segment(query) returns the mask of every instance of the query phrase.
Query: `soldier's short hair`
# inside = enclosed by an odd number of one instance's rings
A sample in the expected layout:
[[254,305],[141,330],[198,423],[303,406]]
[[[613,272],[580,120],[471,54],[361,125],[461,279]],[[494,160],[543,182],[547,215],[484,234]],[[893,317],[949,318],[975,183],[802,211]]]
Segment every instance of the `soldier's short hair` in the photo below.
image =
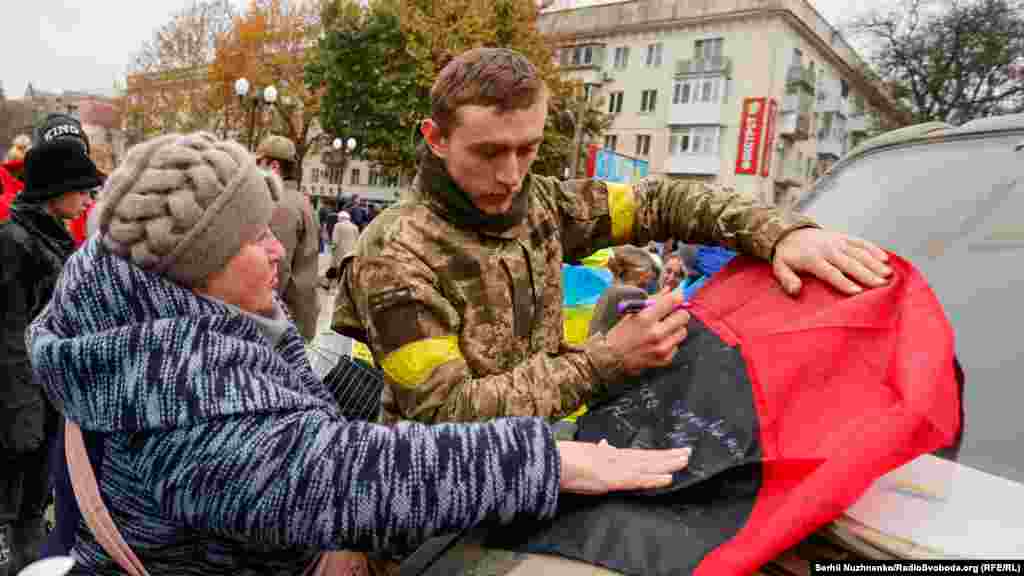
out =
[[457,109],[465,105],[496,106],[500,112],[527,109],[546,95],[546,86],[536,67],[521,53],[505,48],[477,48],[464,53],[450,61],[441,71],[431,90],[432,119],[439,127],[443,135],[448,135],[457,124]]

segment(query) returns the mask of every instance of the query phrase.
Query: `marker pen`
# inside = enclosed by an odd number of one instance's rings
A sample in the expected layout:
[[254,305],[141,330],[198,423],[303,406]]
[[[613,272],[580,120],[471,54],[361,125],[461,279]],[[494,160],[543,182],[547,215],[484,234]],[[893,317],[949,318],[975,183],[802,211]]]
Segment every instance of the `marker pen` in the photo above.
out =
[[[624,300],[618,303],[617,310],[620,315],[624,314],[637,313],[655,304],[655,301],[651,299],[643,300],[635,299],[637,300]],[[674,311],[682,309],[689,309],[692,305],[690,301],[685,301],[674,306]]]

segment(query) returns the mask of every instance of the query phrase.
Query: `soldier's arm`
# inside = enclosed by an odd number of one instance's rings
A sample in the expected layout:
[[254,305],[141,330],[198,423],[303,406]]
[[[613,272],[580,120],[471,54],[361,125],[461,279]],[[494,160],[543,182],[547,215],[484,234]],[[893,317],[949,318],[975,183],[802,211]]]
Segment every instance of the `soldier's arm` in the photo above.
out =
[[632,244],[642,246],[651,241],[666,241],[671,238],[687,243],[719,245],[739,252],[770,260],[776,244],[788,232],[801,228],[817,226],[813,220],[794,212],[764,204],[751,196],[700,181],[651,177],[642,180],[633,185],[586,180],[560,182],[544,179],[542,183],[552,191],[562,217],[564,253],[568,261],[575,261],[609,245]]
[[381,367],[402,417],[426,423],[485,420],[505,416],[557,417],[569,413],[593,398],[607,393],[609,383],[619,381],[622,374],[622,357],[608,346],[603,335],[592,337],[581,348],[564,351],[557,355],[538,353],[503,374],[475,375],[460,350],[460,318],[455,308],[444,297],[434,272],[408,251],[393,247],[376,257],[355,257],[346,263],[343,278],[355,310],[335,315],[335,326],[355,323],[342,319],[356,312],[367,331],[368,344]]

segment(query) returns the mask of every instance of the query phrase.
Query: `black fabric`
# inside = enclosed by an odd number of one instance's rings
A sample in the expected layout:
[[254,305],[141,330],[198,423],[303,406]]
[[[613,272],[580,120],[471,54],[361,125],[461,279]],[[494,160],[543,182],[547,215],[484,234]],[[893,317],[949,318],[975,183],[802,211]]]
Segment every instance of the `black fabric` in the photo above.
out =
[[688,337],[669,367],[653,370],[623,383],[628,392],[594,408],[578,419],[577,440],[595,442],[606,439],[615,447],[654,448],[694,447],[688,468],[675,474],[672,487],[643,493],[610,495],[602,498],[562,496],[557,517],[551,522],[522,524],[491,532],[486,545],[531,552],[556,554],[597,564],[629,575],[675,575],[691,573],[706,554],[735,535],[748,519],[761,483],[759,425],[749,377],[740,351],[729,346],[697,319],[691,318]]
[[27,152],[25,160],[25,187],[18,197],[19,201],[27,203],[42,203],[70,192],[86,192],[101,185],[103,181],[98,170],[80,143],[74,139],[58,139],[33,147]]
[[[37,205],[25,205],[17,203],[12,207],[10,219],[0,224],[0,347],[0,461],[40,449],[45,443],[45,422],[52,411],[44,397],[41,387],[34,383],[25,342],[25,330],[50,299],[53,288],[66,260],[74,249],[74,242],[62,224]],[[0,469],[0,475],[9,472]]]
[[25,342],[25,331],[31,321],[46,306],[65,261],[74,249],[74,243],[62,224],[38,205],[21,203],[20,198],[11,209],[11,218],[0,224],[0,362],[0,524],[9,524],[11,550],[14,554],[10,564],[13,569],[34,558],[38,552],[41,518],[50,496],[47,438],[56,434],[58,415],[33,377]]
[[[50,468],[52,472],[55,497],[54,510],[55,524],[41,550],[41,558],[70,555],[75,539],[75,534],[82,517],[74,495],[68,467],[64,465],[65,453],[64,421],[61,420],[50,442]],[[83,430],[83,438],[89,460],[99,483],[101,477],[106,435],[95,431]]]
[[343,355],[338,362],[324,378],[323,382],[338,404],[344,417],[354,420],[367,421],[376,421],[380,412],[384,380],[382,372],[359,359]]

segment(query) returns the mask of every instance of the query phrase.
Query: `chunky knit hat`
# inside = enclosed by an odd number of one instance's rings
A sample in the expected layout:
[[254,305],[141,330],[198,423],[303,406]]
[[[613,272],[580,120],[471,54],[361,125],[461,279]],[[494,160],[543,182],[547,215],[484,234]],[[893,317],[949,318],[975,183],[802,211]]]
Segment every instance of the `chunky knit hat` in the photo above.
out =
[[174,134],[155,138],[131,149],[118,169],[110,176],[100,202],[99,229],[106,247],[146,270],[165,275],[179,284],[190,287],[202,286],[209,275],[223,268],[244,245],[257,237],[271,220],[275,200],[281,197],[280,180],[268,176],[256,166],[254,157],[236,142],[218,140],[210,133],[195,133],[187,135]]

